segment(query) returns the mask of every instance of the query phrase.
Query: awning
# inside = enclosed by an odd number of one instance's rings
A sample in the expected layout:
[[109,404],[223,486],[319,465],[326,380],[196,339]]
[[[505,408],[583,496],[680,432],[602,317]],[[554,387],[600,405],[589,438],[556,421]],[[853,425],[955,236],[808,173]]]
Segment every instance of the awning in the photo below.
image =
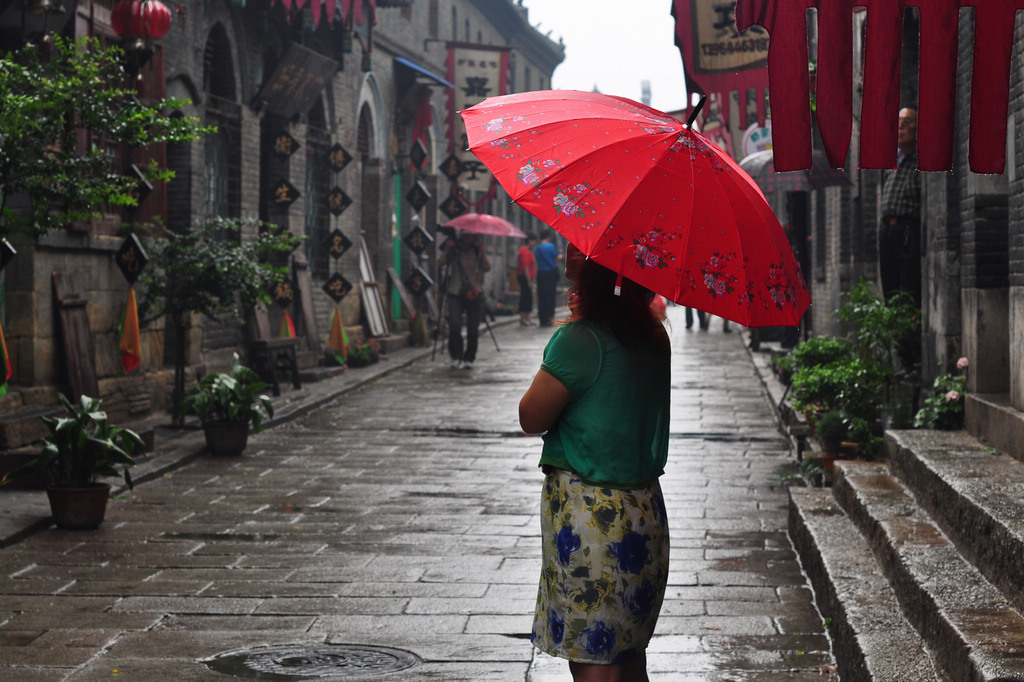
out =
[[441,85],[447,88],[454,89],[454,85],[440,76],[434,73],[420,65],[404,57],[397,56],[394,58],[395,63],[405,67],[413,71],[417,74],[433,81],[437,84]]

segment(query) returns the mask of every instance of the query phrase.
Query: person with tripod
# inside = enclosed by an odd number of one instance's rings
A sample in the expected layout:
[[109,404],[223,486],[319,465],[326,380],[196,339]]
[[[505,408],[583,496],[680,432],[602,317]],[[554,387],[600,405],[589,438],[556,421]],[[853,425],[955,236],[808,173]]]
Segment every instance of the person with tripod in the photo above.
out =
[[[446,295],[448,330],[448,347],[452,369],[472,369],[478,347],[479,331],[483,309],[483,275],[491,269],[491,264],[483,247],[478,241],[476,233],[461,232],[455,240],[449,240],[443,248],[442,260],[446,269]],[[466,326],[466,337],[464,346],[462,332],[463,319]]]

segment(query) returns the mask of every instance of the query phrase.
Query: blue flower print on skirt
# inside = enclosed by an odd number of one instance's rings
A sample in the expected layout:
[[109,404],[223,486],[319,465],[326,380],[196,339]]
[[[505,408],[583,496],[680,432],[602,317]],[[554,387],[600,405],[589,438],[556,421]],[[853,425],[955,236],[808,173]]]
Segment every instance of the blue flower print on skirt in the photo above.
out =
[[623,571],[636,574],[641,572],[649,556],[646,537],[637,533],[628,533],[618,542],[609,543],[609,548],[616,557],[618,562],[618,568]]
[[640,490],[617,490],[588,485],[572,472],[552,468],[545,479],[541,508],[542,565],[532,637],[533,644],[545,653],[577,662],[603,664],[623,662],[645,651],[653,634],[662,605],[668,573],[669,542],[664,500],[657,480]]
[[615,630],[609,627],[603,621],[598,621],[583,631],[582,637],[587,653],[594,655],[606,654],[611,651],[615,643],[616,635]]
[[557,535],[556,541],[558,550],[558,556],[559,562],[563,565],[568,565],[571,553],[579,550],[581,544],[579,535],[573,534],[571,526],[567,525],[561,528]]
[[559,614],[554,611],[551,611],[549,619],[549,630],[552,641],[559,643],[563,640],[564,634],[564,622]]

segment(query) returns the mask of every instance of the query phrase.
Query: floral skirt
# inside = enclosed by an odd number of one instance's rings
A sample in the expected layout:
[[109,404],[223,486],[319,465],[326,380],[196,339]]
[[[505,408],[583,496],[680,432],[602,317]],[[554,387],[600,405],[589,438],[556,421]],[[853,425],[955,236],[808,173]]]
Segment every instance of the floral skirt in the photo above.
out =
[[573,472],[551,468],[545,479],[541,506],[542,565],[532,637],[533,644],[544,653],[582,663],[609,664],[622,662],[644,652],[654,632],[666,589],[669,558],[669,533],[667,516],[660,486],[656,479],[642,490],[618,490],[587,485]]

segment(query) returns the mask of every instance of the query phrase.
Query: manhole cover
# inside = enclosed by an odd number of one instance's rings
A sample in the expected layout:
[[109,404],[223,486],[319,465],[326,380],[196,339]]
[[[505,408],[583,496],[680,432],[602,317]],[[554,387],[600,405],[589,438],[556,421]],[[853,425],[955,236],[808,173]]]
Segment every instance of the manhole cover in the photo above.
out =
[[337,644],[295,644],[258,647],[219,654],[203,662],[212,670],[232,676],[268,680],[289,680],[322,678],[349,679],[398,671],[411,667],[418,661],[415,655],[409,652],[393,648],[365,645]]

